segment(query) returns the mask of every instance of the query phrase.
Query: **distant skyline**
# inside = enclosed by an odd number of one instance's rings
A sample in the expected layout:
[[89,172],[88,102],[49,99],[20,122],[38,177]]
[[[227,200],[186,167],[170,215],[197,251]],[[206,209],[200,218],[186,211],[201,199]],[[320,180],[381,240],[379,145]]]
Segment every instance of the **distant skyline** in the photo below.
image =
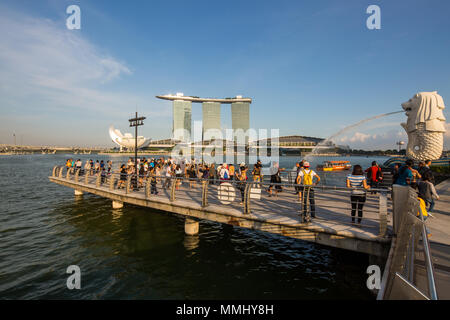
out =
[[[132,132],[127,120],[136,110],[147,118],[139,134],[156,140],[171,137],[172,107],[170,102],[157,99],[156,95],[182,92],[186,95],[221,98],[239,95],[253,99],[250,109],[250,127],[257,129],[280,129],[280,135],[299,135],[326,138],[347,126],[369,117],[402,109],[400,105],[419,91],[438,91],[447,105],[444,114],[449,120],[450,88],[450,39],[447,34],[450,29],[450,1],[362,1],[358,0],[338,1],[163,1],[49,0],[45,1],[4,0],[0,4],[0,144],[13,144],[15,134],[17,143],[40,145],[115,146],[109,137],[108,129],[111,124],[123,132]],[[337,144],[349,145],[355,149],[396,149],[395,141],[407,141],[407,137],[400,125],[407,118],[401,113],[367,123],[333,140]],[[81,8],[81,30],[66,29],[66,8],[74,3]],[[366,8],[373,3],[381,8],[381,30],[368,30]],[[229,107],[222,106],[222,128],[231,128],[231,112]],[[201,104],[192,107],[192,120],[202,120]],[[444,149],[450,148],[450,127],[447,123]]]

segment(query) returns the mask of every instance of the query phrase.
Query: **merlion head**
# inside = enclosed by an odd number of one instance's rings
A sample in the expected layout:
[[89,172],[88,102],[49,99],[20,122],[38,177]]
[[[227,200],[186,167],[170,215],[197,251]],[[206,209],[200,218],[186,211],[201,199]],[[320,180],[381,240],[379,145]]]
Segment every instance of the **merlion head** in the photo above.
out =
[[402,107],[406,112],[407,122],[401,124],[404,128],[408,135],[407,156],[416,160],[437,159],[440,157],[443,147],[443,135],[445,131],[445,118],[442,111],[445,107],[443,99],[436,91],[432,92],[419,92],[406,102],[402,103]]
[[445,107],[443,99],[436,91],[431,92],[419,92],[406,102],[402,103],[402,108],[406,111],[407,121],[406,126],[402,124],[407,132],[411,132],[418,129],[419,124],[423,123],[426,131],[445,132],[445,118],[443,114],[443,110]]

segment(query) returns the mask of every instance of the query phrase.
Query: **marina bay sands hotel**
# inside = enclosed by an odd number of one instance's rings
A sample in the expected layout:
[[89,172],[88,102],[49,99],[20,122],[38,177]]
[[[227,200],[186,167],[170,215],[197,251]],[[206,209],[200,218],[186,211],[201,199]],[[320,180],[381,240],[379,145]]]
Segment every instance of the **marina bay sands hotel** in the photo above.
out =
[[244,98],[241,96],[237,96],[234,98],[217,99],[213,98],[202,98],[191,96],[184,96],[182,92],[175,95],[166,95],[156,96],[156,98],[173,101],[173,139],[176,140],[186,141],[187,137],[185,136],[186,132],[191,133],[191,125],[192,103],[202,103],[203,127],[202,129],[203,137],[205,132],[210,129],[221,129],[221,104],[231,104],[232,122],[233,131],[241,129],[245,132],[249,129],[249,107],[252,100],[251,98]]

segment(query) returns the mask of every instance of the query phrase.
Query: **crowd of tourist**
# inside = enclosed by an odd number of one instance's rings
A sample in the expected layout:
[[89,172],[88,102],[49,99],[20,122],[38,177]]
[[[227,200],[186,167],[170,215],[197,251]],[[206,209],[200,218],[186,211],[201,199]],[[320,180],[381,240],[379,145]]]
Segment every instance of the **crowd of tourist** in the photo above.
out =
[[[182,160],[170,158],[138,158],[135,166],[134,159],[130,157],[126,163],[120,165],[117,189],[125,188],[129,175],[132,179],[134,188],[142,188],[147,178],[150,185],[150,194],[158,194],[157,185],[160,184],[163,189],[170,188],[174,182],[176,190],[184,183],[189,185],[190,189],[196,188],[199,179],[206,180],[211,184],[220,184],[224,182],[231,182],[241,193],[241,205],[244,201],[245,187],[249,177],[256,183],[256,187],[262,188],[258,184],[263,181],[263,167],[260,160],[255,163],[251,171],[245,163],[241,163],[236,167],[232,164],[214,164],[198,163],[194,160]],[[346,177],[346,186],[352,190],[350,195],[352,223],[357,223],[360,227],[367,192],[374,194],[383,181],[383,172],[377,162],[373,161],[371,166],[365,170],[358,164],[354,165],[352,173]],[[434,177],[430,168],[431,160],[420,162],[417,170],[413,168],[413,160],[407,160],[403,166],[395,165],[393,172],[393,184],[409,185],[418,190],[419,200],[423,202],[424,212],[431,212],[434,207],[434,199],[440,199],[434,187]],[[303,160],[296,163],[295,192],[302,207],[300,215],[305,223],[315,217],[315,198],[314,187],[320,182],[321,178],[315,171],[311,169],[308,161]],[[67,171],[71,169],[79,170],[79,175],[87,174],[94,175],[100,172],[102,184],[113,171],[112,161],[86,160],[84,166],[81,160],[67,159],[66,164]],[[270,184],[267,190],[269,197],[282,192],[281,179],[281,174],[285,169],[279,167],[278,163],[274,163],[270,177]]]

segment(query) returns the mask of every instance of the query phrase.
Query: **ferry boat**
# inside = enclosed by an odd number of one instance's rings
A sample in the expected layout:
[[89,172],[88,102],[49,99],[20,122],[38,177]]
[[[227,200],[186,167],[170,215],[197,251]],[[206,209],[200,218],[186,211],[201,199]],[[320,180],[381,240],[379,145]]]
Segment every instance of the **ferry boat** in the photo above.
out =
[[350,161],[323,161],[325,162],[321,165],[317,165],[316,170],[321,171],[337,171],[350,170],[352,166],[350,163]]

